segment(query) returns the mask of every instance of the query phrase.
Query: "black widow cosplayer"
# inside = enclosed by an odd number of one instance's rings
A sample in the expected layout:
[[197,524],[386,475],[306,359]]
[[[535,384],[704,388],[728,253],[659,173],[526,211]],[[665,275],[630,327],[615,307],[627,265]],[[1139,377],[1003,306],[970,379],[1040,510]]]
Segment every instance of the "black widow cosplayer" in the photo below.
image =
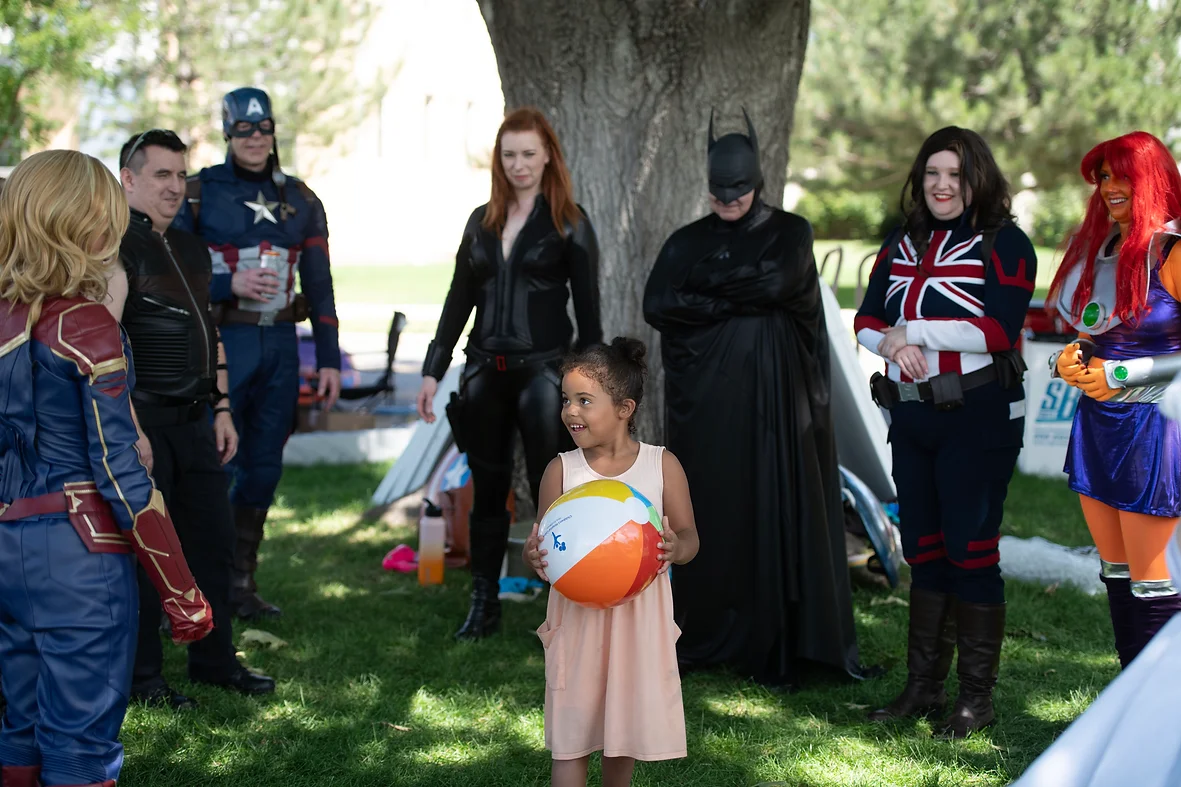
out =
[[500,624],[499,578],[511,523],[507,505],[512,481],[513,429],[521,433],[531,494],[536,503],[545,466],[561,451],[573,450],[574,444],[561,422],[560,360],[572,348],[573,328],[566,309],[571,294],[578,325],[578,348],[602,342],[598,286],[598,248],[593,226],[573,198],[570,177],[557,138],[541,112],[525,107],[509,114],[499,129],[493,156],[491,199],[471,214],[458,251],[452,283],[423,366],[423,384],[416,403],[419,415],[426,423],[434,422],[433,402],[439,381],[448,371],[453,350],[473,308],[476,313],[459,390],[446,410],[458,448],[465,452],[472,475],[473,503],[470,517],[471,609],[456,638],[477,639],[495,632]]

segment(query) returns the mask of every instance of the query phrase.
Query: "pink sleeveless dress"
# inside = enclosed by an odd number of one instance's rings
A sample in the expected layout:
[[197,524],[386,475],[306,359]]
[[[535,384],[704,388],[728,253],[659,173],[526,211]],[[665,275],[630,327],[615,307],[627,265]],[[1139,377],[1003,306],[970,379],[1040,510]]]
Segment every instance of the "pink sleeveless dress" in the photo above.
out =
[[[546,621],[536,630],[545,650],[545,742],[554,759],[576,759],[601,750],[605,756],[651,761],[681,758],[687,755],[683,705],[675,645],[680,632],[674,621],[670,580],[667,571],[630,602],[607,610],[588,609],[569,600],[550,588]],[[634,466],[615,478],[636,488],[663,514],[663,447],[642,444]],[[583,483],[606,478],[591,470],[580,448],[560,455],[563,467],[563,492]]]

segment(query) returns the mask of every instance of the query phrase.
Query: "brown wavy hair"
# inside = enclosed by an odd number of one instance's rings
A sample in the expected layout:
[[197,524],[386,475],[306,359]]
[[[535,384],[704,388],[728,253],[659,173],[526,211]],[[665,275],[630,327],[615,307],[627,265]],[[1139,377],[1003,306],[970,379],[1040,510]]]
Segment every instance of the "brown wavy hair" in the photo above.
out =
[[[931,156],[945,150],[955,153],[960,159],[960,190],[972,228],[979,232],[996,231],[1012,219],[1010,187],[1000,170],[986,141],[974,131],[949,125],[933,133],[924,142],[912,165],[908,178],[901,191],[900,208],[905,219],[905,231],[914,245],[919,259],[925,254],[935,219],[927,205],[923,189],[927,162]],[[971,201],[967,201],[970,189]]]
[[118,263],[117,254],[129,221],[129,211],[121,185],[99,160],[73,150],[51,150],[35,154],[16,165],[0,193],[0,299],[39,306],[43,298],[56,296],[73,297],[81,295],[100,302],[106,297],[109,266]]
[[505,132],[536,131],[549,153],[550,160],[542,176],[541,190],[550,208],[553,223],[561,232],[566,224],[575,227],[582,216],[574,200],[571,179],[557,136],[543,114],[535,107],[522,107],[508,114],[498,130],[492,158],[492,180],[491,195],[481,226],[496,232],[499,237],[505,224],[508,204],[514,199],[514,190],[509,182],[501,161],[501,141]]

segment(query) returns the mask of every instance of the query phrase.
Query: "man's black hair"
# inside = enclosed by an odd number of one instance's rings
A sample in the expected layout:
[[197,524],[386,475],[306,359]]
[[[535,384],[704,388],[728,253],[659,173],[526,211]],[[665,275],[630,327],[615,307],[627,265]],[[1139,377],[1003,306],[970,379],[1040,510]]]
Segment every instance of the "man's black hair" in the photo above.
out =
[[145,148],[153,146],[159,146],[171,151],[183,153],[187,151],[187,147],[173,131],[162,129],[152,129],[132,135],[128,141],[123,145],[119,155],[120,168],[128,168],[138,175],[146,158]]

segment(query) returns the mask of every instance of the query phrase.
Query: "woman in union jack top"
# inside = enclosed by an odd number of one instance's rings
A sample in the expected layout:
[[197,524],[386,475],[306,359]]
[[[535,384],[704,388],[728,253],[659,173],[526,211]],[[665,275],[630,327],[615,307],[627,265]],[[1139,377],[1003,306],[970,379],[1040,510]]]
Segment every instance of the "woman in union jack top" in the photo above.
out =
[[901,195],[904,225],[886,238],[855,321],[858,342],[886,360],[886,375],[875,374],[871,381],[875,401],[890,411],[893,475],[897,489],[904,555],[912,570],[906,687],[891,703],[869,714],[874,721],[943,713],[947,699],[943,686],[957,646],[960,695],[936,734],[959,738],[994,721],[991,693],[997,678],[1005,618],[1004,588],[997,549],[1003,504],[1022,444],[1025,407],[1020,356],[1015,349],[1034,287],[1037,257],[1029,239],[1012,221],[1009,187],[983,138],[971,131],[951,126],[937,131],[922,144]]

